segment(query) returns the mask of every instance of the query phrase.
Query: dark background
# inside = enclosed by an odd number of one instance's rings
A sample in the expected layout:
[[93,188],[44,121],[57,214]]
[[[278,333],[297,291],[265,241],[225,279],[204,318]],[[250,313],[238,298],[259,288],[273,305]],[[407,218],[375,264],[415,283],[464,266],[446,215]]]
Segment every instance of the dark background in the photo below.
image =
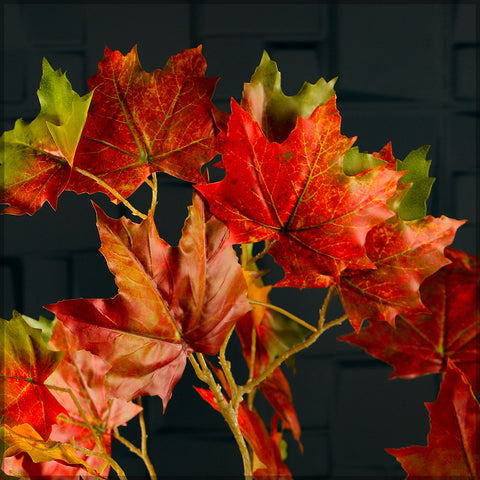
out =
[[[470,220],[459,232],[454,245],[472,254],[476,250],[476,61],[479,46],[476,30],[477,9],[474,3],[428,4],[292,3],[277,4],[180,3],[99,5],[95,4],[4,4],[4,129],[11,129],[18,116],[30,122],[40,111],[36,93],[41,75],[41,62],[44,55],[55,69],[62,68],[79,94],[88,92],[86,80],[95,74],[105,46],[126,54],[136,43],[144,70],[162,68],[169,56],[202,43],[209,77],[221,76],[214,99],[218,109],[229,110],[229,97],[240,100],[244,82],[248,82],[265,48],[278,65],[285,94],[294,95],[304,82],[339,76],[336,88],[344,135],[358,137],[359,150],[378,151],[391,140],[395,157],[403,160],[409,151],[430,143],[431,175],[437,177],[429,203],[429,213]],[[334,338],[351,329],[341,326],[297,357],[297,374],[289,376],[302,429],[303,455],[290,437],[288,464],[296,478],[327,476],[402,476],[402,468],[383,448],[425,444],[429,426],[424,402],[435,401],[439,379],[433,375],[414,380],[386,380],[393,369]],[[28,316],[52,315],[40,307],[66,298],[114,296],[116,288],[101,253],[89,196],[65,192],[60,198],[56,214],[48,205],[31,217],[4,216],[3,305],[1,315],[9,320],[13,307]],[[188,366],[163,416],[159,398],[145,399],[149,428],[149,450],[160,477],[201,475],[225,477],[243,472],[235,443],[222,418],[198,397],[191,385],[200,385]],[[191,186],[162,176],[162,186],[156,219],[161,236],[176,245],[191,197]],[[283,290],[275,302],[313,323],[324,292]],[[114,455],[129,475],[144,475],[143,467],[122,445],[114,447]],[[103,195],[92,196],[114,217],[126,213],[121,207],[111,207]],[[125,433],[135,440],[139,431],[134,419]],[[234,344],[229,356],[236,360],[239,346]],[[131,203],[146,201],[141,190]],[[260,410],[270,416],[267,406],[259,404]],[[337,307],[330,318],[341,312]]]

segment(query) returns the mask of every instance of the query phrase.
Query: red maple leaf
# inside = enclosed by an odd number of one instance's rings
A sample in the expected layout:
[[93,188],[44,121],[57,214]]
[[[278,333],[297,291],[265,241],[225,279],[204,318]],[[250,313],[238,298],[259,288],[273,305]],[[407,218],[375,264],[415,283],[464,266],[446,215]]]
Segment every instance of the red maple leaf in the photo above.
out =
[[391,377],[412,378],[425,374],[445,372],[449,358],[463,371],[476,391],[480,392],[480,377],[478,373],[480,330],[479,310],[476,301],[480,294],[479,277],[479,256],[469,255],[456,249],[446,248],[445,255],[451,262],[426,279],[420,287],[421,298],[423,303],[432,313],[412,314],[402,314],[397,318],[395,328],[384,322],[372,321],[369,327],[361,329],[359,333],[344,336],[339,339],[360,347],[373,356],[392,365],[395,369]]
[[324,287],[332,284],[345,268],[374,268],[364,249],[366,233],[375,225],[394,214],[386,207],[386,201],[394,192],[400,174],[382,166],[354,176],[348,176],[343,173],[342,159],[354,141],[340,135],[340,118],[333,96],[326,104],[317,108],[308,119],[298,118],[296,127],[283,143],[269,142],[258,124],[232,99],[232,112],[227,133],[222,142],[223,165],[226,169],[226,177],[218,183],[195,186],[208,201],[212,213],[228,225],[234,243],[250,243],[265,240],[274,243],[269,251],[285,271],[285,278],[277,285],[300,287]]
[[478,436],[480,432],[480,407],[467,380],[453,362],[449,360],[445,375],[436,402],[426,404],[430,415],[431,428],[428,438],[428,446],[414,446],[396,449],[385,449],[389,453],[394,455],[408,474],[408,478],[422,478],[426,479],[445,478],[462,478],[475,479],[480,475],[480,452],[478,448]]
[[205,211],[202,199],[196,194],[178,247],[171,247],[159,237],[151,215],[139,225],[124,218],[118,220],[110,219],[97,207],[98,227],[102,243],[101,251],[104,255],[119,287],[119,294],[111,299],[80,299],[63,301],[47,307],[77,336],[79,348],[84,348],[101,357],[112,366],[105,377],[114,395],[129,400],[140,394],[159,395],[166,406],[174,386],[183,373],[187,356],[194,351],[209,354],[216,354],[225,338],[238,319],[250,309],[246,293],[246,286],[234,250],[224,242],[229,234],[226,227]]
[[[124,197],[128,197],[142,184],[151,173],[161,171],[191,182],[205,182],[200,168],[216,154],[215,117],[219,115],[211,101],[217,79],[204,77],[206,63],[199,46],[171,57],[163,70],[158,69],[151,73],[144,72],[139,62],[136,47],[124,57],[119,51],[105,50],[105,57],[99,64],[99,72],[89,80],[90,88],[94,93],[88,117],[75,158],[75,166],[96,176],[115,189]],[[118,199],[92,179],[74,170],[67,188],[80,193],[101,191],[108,194],[113,201],[118,203]]]
[[48,439],[53,425],[57,420],[57,416],[62,413],[67,413],[64,407],[59,403],[45,384],[48,377],[57,367],[62,358],[62,353],[49,350],[41,338],[41,330],[30,327],[19,313],[14,312],[13,320],[3,323],[3,334],[0,338],[0,342],[2,353],[0,357],[0,373],[3,385],[0,400],[0,414],[3,423],[11,427],[27,423],[31,425],[44,440]]
[[452,243],[456,231],[465,221],[454,220],[443,216],[439,218],[428,216],[418,220],[404,221],[397,217],[392,218],[372,229],[367,236],[366,247],[368,255],[376,268],[369,271],[344,271],[337,286],[345,310],[353,327],[358,332],[364,319],[374,319],[386,321],[393,326],[397,315],[428,311],[421,301],[419,288],[423,280],[449,262],[443,254],[444,247]]

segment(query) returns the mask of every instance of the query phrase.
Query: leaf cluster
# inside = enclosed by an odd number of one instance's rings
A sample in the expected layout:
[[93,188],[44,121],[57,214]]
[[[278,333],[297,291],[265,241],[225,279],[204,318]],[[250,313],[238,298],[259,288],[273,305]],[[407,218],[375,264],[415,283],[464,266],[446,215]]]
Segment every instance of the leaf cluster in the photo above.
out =
[[[111,456],[111,442],[116,439],[143,460],[152,479],[157,477],[148,453],[141,396],[159,396],[165,410],[186,367],[191,365],[203,387],[195,387],[202,399],[223,415],[239,446],[246,478],[291,478],[284,432],[288,429],[302,451],[301,428],[283,363],[292,365],[295,354],[309,347],[327,330],[348,320],[355,331],[341,339],[394,366],[394,376],[409,378],[440,372],[444,376],[437,402],[429,407],[432,425],[427,447],[389,448],[409,475],[479,476],[480,460],[474,446],[480,414],[474,391],[479,393],[478,351],[480,319],[475,301],[479,288],[478,257],[448,247],[464,221],[427,215],[426,204],[434,179],[429,177],[428,145],[416,149],[403,160],[395,159],[390,142],[376,153],[360,152],[342,132],[333,80],[304,85],[296,96],[286,96],[281,89],[280,73],[266,51],[250,82],[245,84],[241,102],[231,101],[231,113],[219,111],[211,101],[217,79],[205,77],[206,63],[198,46],[170,58],[164,68],[149,73],[142,70],[135,47],[126,56],[107,48],[96,75],[89,80],[90,93],[80,98],[60,70],[54,71],[45,59],[39,92],[40,114],[28,125],[22,119],[0,138],[2,184],[0,202],[8,205],[3,214],[33,214],[47,202],[54,208],[63,190],[106,194],[113,203],[123,203],[137,221],[125,217],[113,219],[94,203],[102,252],[119,290],[112,299],[67,299],[45,307],[56,315],[54,320],[34,320],[15,312],[12,319],[3,321],[2,351],[2,426],[3,473],[25,477],[67,475],[106,478],[110,469],[123,477],[123,469]],[[177,247],[160,238],[155,222],[159,175],[170,175],[192,184],[192,203]],[[317,320],[308,322],[270,302],[271,289],[286,287],[325,289]],[[232,334],[239,337],[249,374],[242,382],[235,378],[226,352]],[[266,285],[257,261],[269,254],[282,268],[284,277],[274,285]],[[137,416],[143,439],[139,448],[120,435],[118,427]],[[138,210],[128,199],[144,183],[153,193],[148,213]],[[274,409],[269,429],[255,407],[256,393],[261,393]],[[208,163],[219,154],[224,179],[211,183]],[[334,295],[339,295],[346,315],[329,319],[328,307]],[[232,246],[240,244],[241,256]]]

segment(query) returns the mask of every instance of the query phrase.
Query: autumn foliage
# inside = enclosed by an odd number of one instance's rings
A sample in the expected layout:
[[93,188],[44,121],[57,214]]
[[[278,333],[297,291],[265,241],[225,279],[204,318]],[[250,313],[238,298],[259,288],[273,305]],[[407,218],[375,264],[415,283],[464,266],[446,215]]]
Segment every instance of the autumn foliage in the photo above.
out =
[[[427,445],[386,450],[397,458],[409,476],[480,476],[480,459],[476,442],[480,420],[478,358],[480,320],[476,303],[479,291],[478,257],[449,247],[464,220],[427,215],[426,203],[433,181],[428,175],[427,147],[420,147],[402,160],[395,159],[390,142],[376,153],[361,153],[354,145],[356,138],[344,137],[332,82],[306,83],[295,97],[283,95],[276,65],[265,52],[239,103],[232,99],[230,113],[219,111],[211,101],[217,80],[205,77],[206,63],[199,46],[170,58],[164,68],[148,73],[142,69],[135,48],[125,56],[107,48],[97,74],[89,80],[90,92],[80,98],[64,75],[44,61],[39,92],[40,113],[30,124],[20,120],[0,138],[3,214],[32,215],[47,202],[55,209],[61,192],[102,193],[129,209],[131,218],[112,219],[94,203],[102,253],[119,289],[116,297],[104,299],[71,299],[45,306],[56,318],[34,320],[17,312],[3,323],[1,442],[5,475],[47,479],[67,475],[105,479],[111,469],[124,476],[121,466],[111,456],[111,441],[120,441],[143,460],[152,479],[156,474],[146,449],[146,436],[141,397],[160,396],[165,410],[186,367],[192,367],[205,388],[196,386],[199,396],[223,415],[240,449],[246,478],[291,479],[283,432],[289,429],[301,450],[301,428],[282,364],[315,342],[322,333],[348,319],[354,332],[341,338],[394,367],[393,377],[409,378],[440,373],[443,377],[437,401],[428,405],[432,423]],[[154,219],[160,174],[173,176],[192,184],[192,201],[178,246],[171,246],[159,236]],[[318,320],[309,323],[270,303],[271,289],[286,287],[325,289]],[[228,341],[238,334],[249,373],[242,383],[234,378],[227,356]],[[257,262],[268,254],[283,268],[283,278],[274,285],[266,285]],[[139,448],[121,436],[117,427],[138,416],[145,440]],[[128,199],[144,183],[152,189],[150,211],[141,213]],[[258,390],[273,407],[274,417],[264,422],[253,403]],[[327,309],[334,294],[339,296],[346,314],[331,320]],[[223,180],[210,182],[210,161],[219,154]]]

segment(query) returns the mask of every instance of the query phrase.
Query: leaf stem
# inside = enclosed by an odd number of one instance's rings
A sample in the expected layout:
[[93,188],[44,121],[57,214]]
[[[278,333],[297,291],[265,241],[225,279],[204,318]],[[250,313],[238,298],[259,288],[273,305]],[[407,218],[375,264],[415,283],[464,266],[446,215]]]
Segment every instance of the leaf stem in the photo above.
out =
[[313,332],[318,330],[313,326],[296,316],[284,309],[280,307],[271,304],[249,299],[249,303],[256,305],[263,306],[270,309],[281,313],[290,319],[303,326]]
[[[250,362],[249,367],[249,374],[248,381],[253,380],[254,376],[254,369],[256,354],[256,350],[257,332],[254,324],[252,327],[251,342]],[[248,394],[247,401],[247,405],[250,410],[252,410],[253,406],[256,389],[255,388],[250,392]]]
[[154,216],[155,211],[158,201],[158,184],[157,175],[156,172],[152,173],[152,182],[148,182],[151,187],[152,191],[152,196],[150,210],[152,216]]
[[247,267],[252,264],[254,264],[259,260],[265,256],[271,248],[277,241],[276,239],[272,240],[273,241],[266,240],[264,249],[256,255],[249,259],[245,266],[242,268],[247,269],[249,269]]
[[135,215],[145,220],[147,217],[146,215],[139,211],[126,199],[116,190],[109,185],[98,177],[91,173],[87,171],[74,166],[74,170],[83,175],[93,180],[108,191],[126,206]]

